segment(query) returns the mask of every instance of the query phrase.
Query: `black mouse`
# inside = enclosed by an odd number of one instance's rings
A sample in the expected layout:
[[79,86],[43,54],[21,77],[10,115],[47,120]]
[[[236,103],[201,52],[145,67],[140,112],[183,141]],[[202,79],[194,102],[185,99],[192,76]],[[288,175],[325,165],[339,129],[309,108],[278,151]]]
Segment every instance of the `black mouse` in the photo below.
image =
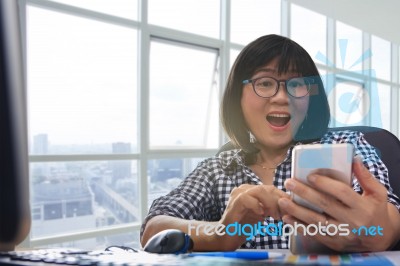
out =
[[189,235],[179,230],[173,229],[168,229],[160,232],[156,234],[148,240],[147,244],[144,247],[144,251],[152,253],[167,254],[178,254],[185,253],[192,250],[193,246],[193,241]]

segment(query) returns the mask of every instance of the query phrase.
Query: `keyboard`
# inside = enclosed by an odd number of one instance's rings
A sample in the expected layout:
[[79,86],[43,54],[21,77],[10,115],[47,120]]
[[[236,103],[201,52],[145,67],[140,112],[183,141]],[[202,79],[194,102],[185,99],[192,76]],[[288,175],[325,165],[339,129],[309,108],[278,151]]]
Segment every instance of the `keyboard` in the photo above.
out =
[[106,265],[137,265],[155,263],[164,263],[177,266],[178,256],[172,255],[164,255],[152,254],[132,249],[131,251],[126,250],[114,251],[103,250],[95,251],[89,251],[74,249],[57,248],[51,249],[43,249],[23,251],[4,252],[0,254],[0,265],[51,265],[80,265],[84,266],[95,265],[101,266]]
[[301,256],[290,255],[280,259],[260,260],[245,260],[215,257],[191,257],[187,254],[179,255],[165,255],[148,253],[140,250],[130,249],[119,249],[92,251],[86,251],[77,249],[55,248],[53,249],[43,249],[24,251],[0,252],[0,266],[67,266],[71,265],[90,266],[132,266],[141,265],[145,266],[164,265],[174,265],[178,266],[182,265],[195,266],[201,265],[216,266],[273,265],[345,265],[371,266],[374,265],[387,266],[400,265],[383,256],[370,253],[360,254],[348,254],[328,256],[329,255],[312,256],[303,255]]
[[0,252],[0,265],[7,265],[11,266],[15,265],[26,266],[78,265],[85,266],[127,266],[144,265],[148,266],[157,265],[219,265],[225,266],[236,265],[240,266],[245,265],[264,265],[269,263],[265,261],[250,261],[224,258],[208,257],[191,257],[187,255],[155,254],[149,253],[139,250],[132,249],[126,250],[110,250],[88,251],[76,249],[57,248],[51,249],[43,249],[22,251]]

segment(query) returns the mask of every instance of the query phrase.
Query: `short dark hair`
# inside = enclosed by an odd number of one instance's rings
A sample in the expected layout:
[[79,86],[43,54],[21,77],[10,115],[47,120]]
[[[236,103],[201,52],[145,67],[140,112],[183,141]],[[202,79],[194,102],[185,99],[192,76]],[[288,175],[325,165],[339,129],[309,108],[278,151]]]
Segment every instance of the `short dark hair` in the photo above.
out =
[[257,69],[267,64],[276,58],[279,58],[278,75],[289,71],[296,72],[305,77],[312,77],[314,81],[310,95],[309,105],[306,117],[295,136],[293,140],[307,142],[320,138],[326,133],[330,118],[330,113],[328,101],[322,81],[315,63],[305,49],[291,39],[281,36],[272,34],[260,37],[246,46],[240,53],[234,63],[230,72],[227,82],[222,101],[221,112],[221,122],[227,134],[235,146],[242,149],[248,153],[254,153],[259,151],[250,141],[247,126],[243,114],[241,106],[241,101],[243,86],[242,80],[251,78]]

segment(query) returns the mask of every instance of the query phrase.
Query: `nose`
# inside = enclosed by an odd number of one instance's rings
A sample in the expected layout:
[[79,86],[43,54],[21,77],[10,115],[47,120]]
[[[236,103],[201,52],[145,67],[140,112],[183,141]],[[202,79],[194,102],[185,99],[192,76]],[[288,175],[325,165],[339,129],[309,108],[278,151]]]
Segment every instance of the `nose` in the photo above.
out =
[[272,97],[271,98],[271,102],[287,103],[289,100],[289,96],[288,94],[285,85],[286,87],[285,81],[279,81],[278,84],[278,90],[276,94]]

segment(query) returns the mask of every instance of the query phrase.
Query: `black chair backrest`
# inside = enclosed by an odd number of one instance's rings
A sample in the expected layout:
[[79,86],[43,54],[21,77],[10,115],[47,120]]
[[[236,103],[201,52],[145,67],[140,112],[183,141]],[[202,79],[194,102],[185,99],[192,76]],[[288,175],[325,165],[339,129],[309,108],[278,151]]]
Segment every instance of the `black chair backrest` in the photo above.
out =
[[376,148],[378,154],[387,167],[389,172],[389,176],[390,184],[394,191],[396,195],[400,196],[400,142],[398,138],[390,132],[384,129],[379,128],[375,127],[363,126],[353,126],[349,127],[342,127],[332,128],[328,130],[333,131],[348,130],[362,132],[365,138],[370,144]]

